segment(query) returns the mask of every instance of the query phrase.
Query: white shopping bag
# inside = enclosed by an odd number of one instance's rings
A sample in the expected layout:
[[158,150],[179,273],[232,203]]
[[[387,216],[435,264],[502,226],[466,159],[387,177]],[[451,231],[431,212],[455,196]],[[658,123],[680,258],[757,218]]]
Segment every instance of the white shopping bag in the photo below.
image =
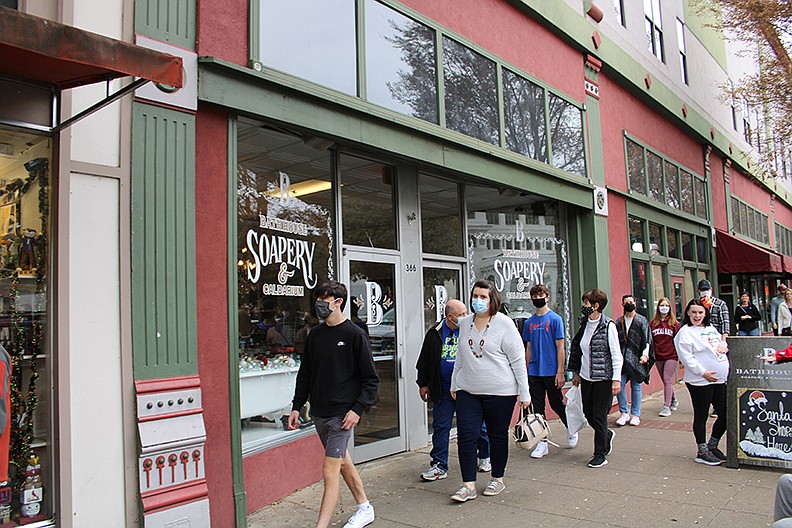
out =
[[584,415],[581,394],[579,386],[572,386],[566,394],[567,399],[566,410],[567,425],[569,434],[577,433],[587,425],[587,421]]

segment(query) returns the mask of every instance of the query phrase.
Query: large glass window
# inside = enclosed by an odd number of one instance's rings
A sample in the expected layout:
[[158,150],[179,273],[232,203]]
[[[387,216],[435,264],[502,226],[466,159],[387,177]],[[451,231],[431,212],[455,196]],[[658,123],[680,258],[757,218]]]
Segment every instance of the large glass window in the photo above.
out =
[[343,240],[345,244],[392,249],[397,248],[397,235],[394,210],[394,189],[395,179],[394,170],[392,166],[349,155],[340,155],[339,160],[342,204]]
[[[286,440],[300,432],[286,430],[284,417],[289,414],[301,352],[308,332],[319,322],[313,311],[311,293],[318,282],[333,277],[333,199],[331,177],[331,151],[310,148],[302,138],[270,129],[260,123],[242,118],[238,121],[237,224],[239,360],[243,452],[251,453]],[[301,414],[303,428],[310,427],[310,416],[307,407]]]
[[647,151],[648,192],[649,196],[661,203],[664,203],[663,166],[663,159],[651,152]]
[[366,23],[366,96],[368,100],[408,115],[420,118],[433,123],[438,123],[437,103],[435,31],[373,0],[367,0],[365,9]]
[[645,222],[637,218],[630,216],[628,219],[629,228],[630,250],[636,252],[645,252],[646,250],[644,235],[644,228]]
[[559,97],[549,93],[548,99],[549,115],[549,123],[551,139],[552,162],[553,166],[584,177],[585,173],[585,159],[583,138],[582,115],[580,109]]
[[446,126],[451,129],[493,144],[499,144],[499,129],[496,68],[495,63],[469,48],[447,37],[443,37],[443,61],[445,90]]
[[547,164],[547,146],[546,123],[544,96],[544,89],[508,70],[503,68],[503,86],[505,135],[506,145],[509,149]]
[[668,248],[668,258],[680,258],[678,247],[678,243],[679,232],[673,229],[668,228],[666,233],[666,237]]
[[693,176],[684,170],[680,171],[681,185],[681,205],[683,211],[690,214],[694,214],[695,210],[693,187]]
[[463,231],[459,185],[451,181],[422,174],[420,174],[421,226],[422,250],[425,253],[460,256],[464,255]]
[[[16,520],[24,510],[40,516],[38,525],[53,525],[46,520],[54,517],[57,494],[54,467],[53,402],[53,349],[50,345],[49,292],[51,262],[50,253],[51,218],[50,214],[52,142],[50,138],[16,131],[0,129],[0,143],[3,147],[0,157],[0,299],[0,359],[3,371],[11,374],[3,377],[4,406],[9,405],[10,416],[4,415],[10,429],[3,433],[6,443],[0,454],[7,463],[0,473],[0,481],[5,481],[14,492],[5,503],[7,515]],[[17,490],[21,490],[29,504],[22,506]]]
[[660,0],[644,0],[645,26],[646,37],[648,50],[661,62],[665,61],[664,51],[663,28],[660,7]]
[[[551,293],[550,308],[560,314],[568,330],[570,323],[569,300],[568,255],[566,243],[562,234],[558,202],[547,200],[537,196],[522,196],[518,193],[503,192],[495,188],[471,185],[465,187],[465,198],[467,207],[468,257],[471,281],[480,278],[492,280],[500,293],[505,312],[518,322],[534,310],[529,293],[532,286],[538,283],[546,284]],[[500,249],[495,249],[495,242],[499,243]]]
[[655,307],[661,297],[669,297],[670,295],[666,293],[664,285],[665,266],[658,264],[652,264],[651,268],[652,270],[652,301],[653,303],[651,309],[647,309],[648,316],[651,320],[655,312]]
[[679,53],[681,79],[685,84],[689,84],[688,78],[687,57],[685,38],[685,24],[677,17],[676,22],[677,38]]
[[636,143],[628,139],[626,142],[627,166],[630,190],[639,194],[643,195],[647,194],[644,160],[644,148]]
[[269,66],[352,95],[357,95],[357,67],[355,13],[355,3],[347,0],[260,0],[260,47],[259,54],[263,63]]
[[665,255],[662,232],[663,234],[663,228],[657,224],[649,223],[650,254],[655,255]]
[[694,190],[695,210],[698,217],[706,219],[707,217],[707,205],[705,185],[704,181],[697,178],[693,178],[694,186]]
[[632,293],[635,298],[637,307],[637,312],[648,317],[648,277],[647,262],[636,260],[632,260]]
[[695,247],[693,241],[693,235],[685,232],[681,233],[682,245],[682,256],[683,260],[692,261],[694,260]]
[[679,178],[679,168],[672,163],[665,161],[665,188],[666,204],[675,209],[680,209]]

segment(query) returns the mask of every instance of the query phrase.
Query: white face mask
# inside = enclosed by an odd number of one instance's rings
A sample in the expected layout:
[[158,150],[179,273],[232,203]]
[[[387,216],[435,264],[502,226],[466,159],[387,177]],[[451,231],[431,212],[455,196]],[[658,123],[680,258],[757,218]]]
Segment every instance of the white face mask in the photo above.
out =
[[668,306],[660,306],[659,308],[659,312],[664,315],[668,314],[670,311],[670,307]]
[[701,291],[700,292],[700,298],[709,297],[713,296],[712,295],[712,290],[703,290]]

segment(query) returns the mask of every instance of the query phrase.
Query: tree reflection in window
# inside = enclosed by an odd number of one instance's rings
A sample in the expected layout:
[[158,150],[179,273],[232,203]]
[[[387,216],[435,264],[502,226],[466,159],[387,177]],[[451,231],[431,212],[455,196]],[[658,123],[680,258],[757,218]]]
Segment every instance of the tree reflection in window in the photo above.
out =
[[646,195],[646,183],[644,163],[644,148],[629,139],[626,141],[627,161],[627,166],[630,190],[639,194]]
[[681,181],[681,203],[683,211],[690,214],[694,214],[693,180],[693,176],[684,170],[680,171]]
[[499,143],[499,132],[496,63],[476,52],[444,36],[443,41],[443,61],[445,88],[446,124],[448,128],[496,145]]
[[662,172],[663,166],[663,160],[654,153],[647,151],[648,190],[649,196],[654,199],[662,203],[664,202],[664,195],[663,176]]
[[680,209],[679,178],[679,170],[677,166],[672,163],[665,161],[666,204],[675,209]]
[[576,174],[580,176],[585,176],[585,160],[583,142],[582,115],[580,109],[551,93],[548,98],[549,114],[549,123],[551,134],[552,164],[553,166]]
[[547,144],[544,90],[538,86],[504,68],[503,75],[504,118],[506,147],[511,150],[547,164]]

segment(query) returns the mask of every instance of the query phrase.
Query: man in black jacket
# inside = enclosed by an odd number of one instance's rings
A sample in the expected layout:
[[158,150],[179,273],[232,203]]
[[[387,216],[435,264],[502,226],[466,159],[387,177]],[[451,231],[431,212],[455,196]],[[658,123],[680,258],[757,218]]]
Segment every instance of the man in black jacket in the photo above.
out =
[[323,466],[324,488],[317,528],[326,528],[330,522],[339,497],[340,477],[343,477],[358,505],[355,513],[344,528],[360,528],[375,521],[374,509],[367,499],[361,479],[346,448],[352,436],[352,429],[358,422],[361,416],[375,401],[380,385],[367,335],[360,327],[346,318],[343,312],[348,296],[347,286],[335,281],[327,281],[316,288],[316,315],[325,322],[317,326],[307,336],[298,375],[288,425],[291,430],[299,427],[299,411],[309,399],[316,431],[325,449]]
[[[458,348],[459,319],[466,316],[467,311],[465,305],[460,300],[452,299],[445,304],[445,319],[427,331],[416,367],[418,372],[416,382],[420,389],[420,395],[424,402],[432,401],[432,424],[433,428],[431,462],[429,469],[421,474],[421,478],[426,481],[433,481],[447,478],[450,431],[455,410],[455,401],[450,394],[450,383]],[[490,471],[489,444],[484,427],[478,442],[478,469],[483,472]]]

